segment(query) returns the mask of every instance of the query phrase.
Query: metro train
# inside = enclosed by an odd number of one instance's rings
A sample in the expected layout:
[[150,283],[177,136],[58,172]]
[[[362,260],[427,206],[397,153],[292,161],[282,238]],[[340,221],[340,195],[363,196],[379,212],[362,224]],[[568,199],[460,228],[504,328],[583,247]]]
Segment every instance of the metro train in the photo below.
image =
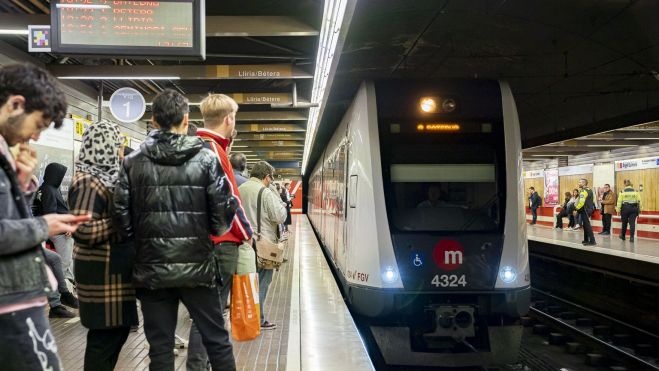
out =
[[366,322],[385,362],[392,365],[464,366],[505,364],[516,360],[522,333],[518,319],[527,313],[530,300],[530,277],[524,211],[520,127],[515,102],[508,83],[489,80],[401,81],[364,81],[309,177],[308,215],[341,285],[350,311]]

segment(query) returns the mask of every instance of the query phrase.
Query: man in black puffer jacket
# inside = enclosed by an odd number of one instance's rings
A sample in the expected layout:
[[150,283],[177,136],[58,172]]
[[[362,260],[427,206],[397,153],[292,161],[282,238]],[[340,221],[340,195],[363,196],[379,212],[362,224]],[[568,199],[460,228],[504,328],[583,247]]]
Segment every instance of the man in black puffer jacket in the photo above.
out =
[[231,195],[228,182],[218,161],[211,151],[203,148],[203,143],[199,138],[186,135],[188,128],[188,102],[179,92],[167,89],[156,96],[152,104],[154,126],[159,129],[151,132],[139,150],[125,158],[114,198],[117,228],[126,235],[134,237],[136,252],[133,279],[143,314],[145,335],[150,345],[150,370],[174,370],[174,333],[179,302],[183,302],[200,331],[214,370],[235,370],[235,362],[228,333],[225,329],[216,281],[219,276],[213,253],[213,245],[208,234],[221,235],[227,230],[234,215],[237,202]]

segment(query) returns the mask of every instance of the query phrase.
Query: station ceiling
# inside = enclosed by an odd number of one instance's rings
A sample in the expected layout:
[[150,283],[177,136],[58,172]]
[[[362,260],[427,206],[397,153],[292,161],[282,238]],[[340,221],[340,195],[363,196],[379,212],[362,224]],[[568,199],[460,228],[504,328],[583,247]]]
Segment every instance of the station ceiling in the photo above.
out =
[[[197,105],[209,93],[223,93],[232,96],[240,105],[237,121],[238,137],[233,147],[235,151],[245,152],[250,163],[262,159],[272,162],[283,176],[299,176],[311,94],[312,80],[323,5],[323,0],[263,0],[241,1],[233,0],[211,1],[206,0],[206,61],[192,61],[95,58],[91,57],[67,56],[40,53],[36,55],[56,77],[67,78],[85,77],[84,82],[98,91],[102,80],[94,77],[103,76],[103,97],[106,102],[117,88],[126,86],[138,89],[145,97],[148,103],[143,122],[150,119],[150,102],[157,93],[165,88],[172,88],[186,94],[191,104],[190,120],[198,126],[204,126]],[[2,0],[0,4],[0,25],[15,24],[50,24],[50,3],[46,0]],[[237,71],[254,70],[257,65],[267,65],[266,69],[279,72],[280,77],[274,76],[255,78],[241,77]],[[3,41],[27,52],[26,36],[0,36]],[[115,79],[123,76],[178,76],[177,80]]]
[[651,0],[414,0],[358,0],[355,9],[310,161],[312,165],[346,110],[361,80],[388,78],[420,79],[443,78],[487,78],[507,80],[511,85],[519,113],[524,147],[531,147],[648,122],[659,119],[659,1]]
[[[489,78],[509,81],[516,99],[521,122],[524,147],[529,148],[659,120],[659,0],[358,0],[309,162],[312,167],[347,108],[360,82],[365,79],[398,78],[410,79],[453,78]],[[310,97],[323,5],[323,0],[293,0],[207,1],[207,60],[203,62],[79,58],[44,54],[38,56],[57,75],[88,73],[122,75],[128,70],[144,69],[152,73],[179,69],[185,78],[178,80],[106,80],[103,92],[105,100],[120,86],[134,86],[149,98],[165,87],[175,88],[187,94],[193,104],[209,92],[229,93],[242,100],[239,118],[239,142],[254,150],[249,159],[298,162],[302,155],[301,139],[305,130]],[[202,64],[217,66],[275,64],[292,72],[281,78],[220,78],[204,74]],[[47,25],[48,0],[2,0],[0,4],[0,23],[22,21],[16,17],[40,17]],[[1,36],[2,40],[27,50],[25,38]],[[275,105],[259,103],[255,96],[279,99]],[[294,86],[300,106],[292,108]],[[98,80],[84,80],[96,90],[100,84]],[[577,139],[573,147],[581,148],[585,143]],[[198,119],[199,115],[194,105],[191,117]],[[283,150],[276,150],[284,144],[294,144]]]

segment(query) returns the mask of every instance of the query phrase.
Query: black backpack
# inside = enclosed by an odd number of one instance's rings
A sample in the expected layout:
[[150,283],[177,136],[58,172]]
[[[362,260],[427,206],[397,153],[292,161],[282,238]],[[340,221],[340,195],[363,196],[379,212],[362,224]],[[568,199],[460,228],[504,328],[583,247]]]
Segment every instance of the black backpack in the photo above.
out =
[[43,215],[42,200],[42,190],[40,187],[35,194],[34,197],[31,208],[32,214],[34,217]]

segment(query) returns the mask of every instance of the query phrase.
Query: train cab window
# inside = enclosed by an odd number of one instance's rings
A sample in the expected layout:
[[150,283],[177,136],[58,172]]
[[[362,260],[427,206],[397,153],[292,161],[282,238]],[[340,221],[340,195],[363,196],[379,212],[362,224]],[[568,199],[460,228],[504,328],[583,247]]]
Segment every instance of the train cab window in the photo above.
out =
[[424,164],[391,164],[389,169],[393,194],[390,213],[395,228],[401,231],[490,231],[498,228],[498,199],[494,164],[472,163],[464,164],[456,163]]

